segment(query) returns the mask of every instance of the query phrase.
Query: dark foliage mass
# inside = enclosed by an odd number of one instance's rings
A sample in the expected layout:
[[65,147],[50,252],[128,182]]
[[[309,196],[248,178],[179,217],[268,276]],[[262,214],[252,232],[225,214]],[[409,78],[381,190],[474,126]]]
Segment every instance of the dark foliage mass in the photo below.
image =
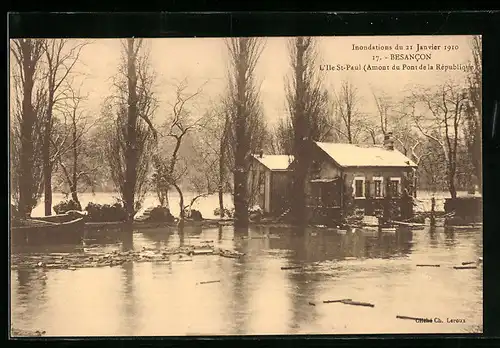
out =
[[74,200],[66,200],[60,202],[53,207],[54,210],[56,214],[63,214],[69,211],[73,210],[77,210],[77,211],[81,210],[81,206],[79,202],[75,202]]
[[127,218],[127,214],[122,204],[116,203],[112,205],[106,204],[101,205],[90,202],[85,209],[87,211],[88,215],[87,221],[92,222],[114,222],[125,221]]

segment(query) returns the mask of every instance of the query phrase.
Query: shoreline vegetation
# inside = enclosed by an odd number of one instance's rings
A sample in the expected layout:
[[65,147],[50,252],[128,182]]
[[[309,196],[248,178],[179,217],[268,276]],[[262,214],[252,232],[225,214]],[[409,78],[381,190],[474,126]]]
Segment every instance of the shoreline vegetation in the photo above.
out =
[[[310,191],[309,182],[320,164],[314,157],[315,143],[320,142],[378,147],[390,140],[390,149],[399,151],[415,164],[417,172],[403,176],[398,187],[408,186],[408,194],[420,188],[447,190],[453,200],[461,190],[482,192],[480,107],[481,47],[480,37],[474,35],[469,43],[470,54],[466,61],[473,69],[457,77],[428,88],[415,82],[404,94],[389,95],[383,90],[373,90],[365,96],[350,79],[341,79],[336,90],[330,90],[324,76],[315,69],[325,41],[310,37],[287,38],[287,70],[283,87],[286,112],[272,127],[262,101],[257,68],[268,43],[263,38],[229,38],[224,40],[227,70],[221,90],[210,98],[211,78],[195,81],[188,75],[168,81],[170,94],[165,104],[158,93],[168,87],[157,82],[149,40],[136,38],[121,39],[120,58],[111,76],[112,85],[101,98],[100,112],[89,113],[87,96],[76,82],[83,60],[81,55],[95,42],[78,39],[12,39],[10,50],[14,63],[11,73],[14,91],[11,130],[11,184],[14,216],[27,222],[43,197],[44,216],[84,210],[81,197],[85,191],[102,191],[114,186],[120,203],[108,204],[89,203],[86,209],[89,222],[125,221],[132,226],[147,194],[155,193],[160,206],[169,210],[166,216],[158,208],[156,221],[174,221],[170,208],[179,209],[178,220],[192,219],[205,222],[201,215],[193,217],[198,200],[215,194],[222,218],[227,204],[235,206],[230,215],[236,228],[246,228],[266,216],[260,210],[260,218],[253,209],[257,203],[268,213],[266,198],[266,185],[251,160],[253,154],[294,155],[286,196],[279,205],[291,209],[285,220],[298,228],[310,224],[310,200],[320,200],[319,211],[330,205],[342,210],[328,225],[349,225],[356,205],[351,201],[357,194],[348,194],[351,184],[341,187],[339,202],[332,203]],[[405,219],[407,209],[400,203],[402,212],[392,214],[391,194],[387,194],[387,206],[383,208],[385,222]],[[388,46],[359,43],[355,49],[384,49]],[[59,191],[68,192],[65,201],[55,204],[54,194]],[[434,49],[437,45],[417,45],[416,49]],[[374,104],[371,110],[364,107],[367,96]],[[173,191],[178,196],[178,208],[171,202]],[[313,216],[323,223],[323,211]],[[231,194],[231,201],[223,197]]]

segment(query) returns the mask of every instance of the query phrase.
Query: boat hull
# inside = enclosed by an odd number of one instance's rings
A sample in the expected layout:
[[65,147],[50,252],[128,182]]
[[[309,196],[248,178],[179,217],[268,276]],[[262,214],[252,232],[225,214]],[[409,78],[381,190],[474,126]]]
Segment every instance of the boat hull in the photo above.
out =
[[11,227],[11,240],[12,244],[18,246],[25,245],[68,244],[77,244],[81,243],[84,236],[85,226],[85,222],[83,217],[77,217],[63,214],[53,216],[26,220],[24,226],[15,226]]

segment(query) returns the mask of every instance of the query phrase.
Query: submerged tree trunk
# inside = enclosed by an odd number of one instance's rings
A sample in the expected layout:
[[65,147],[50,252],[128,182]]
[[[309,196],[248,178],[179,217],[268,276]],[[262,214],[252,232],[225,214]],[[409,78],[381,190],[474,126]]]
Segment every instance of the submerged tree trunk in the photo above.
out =
[[234,224],[236,228],[244,230],[248,227],[249,220],[248,203],[248,177],[249,157],[251,153],[253,141],[259,131],[258,123],[262,114],[258,91],[254,79],[255,68],[263,48],[261,38],[232,38],[227,41],[231,66],[229,86],[230,84],[230,111],[233,140],[234,162],[234,205],[235,209],[234,218]]
[[127,67],[128,89],[127,131],[126,133],[125,156],[125,179],[123,196],[125,208],[127,215],[127,221],[133,221],[135,210],[135,204],[134,204],[137,175],[138,154],[137,151],[137,120],[138,116],[137,111],[137,97],[136,50],[133,37],[127,40]]
[[33,193],[33,175],[32,171],[33,165],[34,149],[32,135],[36,117],[32,103],[32,95],[34,84],[34,71],[31,69],[29,61],[23,61],[23,68],[25,78],[23,88],[22,117],[20,128],[21,128],[21,150],[19,196],[19,212],[22,216],[27,217],[31,216]]
[[223,132],[222,134],[222,138],[220,142],[219,153],[219,177],[218,190],[219,210],[221,219],[225,217],[224,204],[224,189],[223,191],[225,180],[225,162],[226,158],[225,154],[227,142],[228,135],[227,134],[229,129],[229,123],[227,119],[226,119]]
[[179,221],[181,225],[184,223],[185,217],[184,201],[184,197],[182,191],[178,185],[174,183],[173,185],[177,191],[179,195],[179,206],[180,210],[179,217]]
[[293,186],[291,210],[294,224],[298,227],[304,227],[308,223],[306,214],[307,196],[307,188],[306,183],[311,164],[312,156],[311,152],[314,140],[320,140],[320,122],[324,117],[327,100],[326,92],[322,87],[320,78],[314,74],[315,40],[309,37],[298,37],[289,40],[292,74],[291,81],[287,87],[287,102],[294,133],[293,142],[294,163],[293,172]]
[[50,148],[51,128],[50,121],[47,121],[44,130],[43,153],[42,151],[43,163],[44,192],[44,207],[45,215],[48,216],[52,215],[52,164],[50,158]]
[[18,212],[23,217],[30,217],[37,195],[37,180],[34,176],[35,139],[34,134],[36,122],[42,119],[42,115],[36,115],[41,110],[33,105],[33,93],[35,86],[36,73],[41,56],[43,52],[43,40],[39,39],[16,39],[12,41],[12,52],[18,65],[19,79],[17,83],[22,93],[22,99],[20,107],[20,122],[19,126],[20,130],[20,166],[18,169],[19,183]]

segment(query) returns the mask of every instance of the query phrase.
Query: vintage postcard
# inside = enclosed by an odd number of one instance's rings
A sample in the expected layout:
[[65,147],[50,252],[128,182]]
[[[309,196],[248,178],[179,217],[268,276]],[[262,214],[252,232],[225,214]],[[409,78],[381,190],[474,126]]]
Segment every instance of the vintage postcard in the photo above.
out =
[[483,333],[483,322],[481,110],[482,44],[480,36],[429,36],[241,37],[228,38],[10,39],[10,148],[11,336],[158,336],[441,333]]

